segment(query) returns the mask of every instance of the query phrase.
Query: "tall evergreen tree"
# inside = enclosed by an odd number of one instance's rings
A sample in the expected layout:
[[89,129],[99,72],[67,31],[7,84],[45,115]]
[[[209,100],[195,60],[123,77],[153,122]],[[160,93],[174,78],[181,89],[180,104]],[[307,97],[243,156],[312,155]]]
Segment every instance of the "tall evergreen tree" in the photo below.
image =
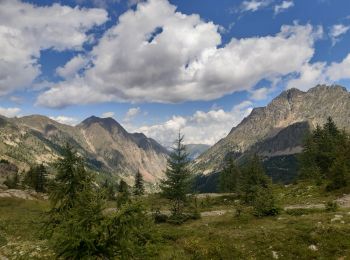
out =
[[278,215],[279,211],[276,205],[271,185],[272,183],[270,178],[266,174],[261,161],[258,155],[254,155],[248,162],[244,168],[242,174],[241,183],[241,189],[244,200],[246,203],[252,205],[254,210],[254,215],[259,217],[271,215]]
[[301,178],[314,180],[319,184],[325,181],[327,181],[327,190],[338,189],[347,185],[350,183],[349,176],[350,162],[350,148],[349,135],[344,131],[339,130],[330,116],[322,127],[317,126],[307,137],[303,145],[303,150],[299,157],[300,173]]
[[161,183],[161,188],[163,196],[167,198],[172,201],[172,209],[173,215],[181,214],[183,206],[186,200],[186,195],[189,189],[189,185],[190,173],[188,166],[190,161],[187,154],[186,149],[183,143],[184,136],[179,133],[177,140],[175,142],[175,146],[172,152],[169,157],[167,164],[167,168],[165,174],[165,179]]
[[44,192],[46,191],[47,181],[47,172],[45,166],[41,164],[30,168],[31,169],[27,172],[23,181],[24,184],[34,189],[38,192]]
[[272,181],[266,175],[262,164],[258,155],[254,155],[246,164],[242,171],[241,188],[243,197],[246,203],[252,203],[255,199],[259,188],[268,188]]
[[145,191],[144,186],[144,182],[143,177],[139,170],[138,170],[135,176],[134,193],[134,195],[141,196],[139,195],[143,195]]
[[68,143],[63,150],[63,158],[59,159],[55,166],[57,171],[54,183],[51,188],[50,195],[50,199],[53,205],[57,210],[61,210],[68,209],[73,207],[76,200],[77,194],[82,191],[88,186],[94,185],[91,181],[92,177],[90,173],[85,170],[83,159],[77,154]]
[[129,186],[128,185],[124,180],[120,180],[118,187],[117,202],[118,207],[119,207],[128,202],[130,198]]
[[219,188],[220,192],[238,192],[239,190],[239,182],[241,177],[241,173],[239,169],[232,158],[231,158],[229,159],[228,159],[224,167],[224,168],[220,174],[219,181]]

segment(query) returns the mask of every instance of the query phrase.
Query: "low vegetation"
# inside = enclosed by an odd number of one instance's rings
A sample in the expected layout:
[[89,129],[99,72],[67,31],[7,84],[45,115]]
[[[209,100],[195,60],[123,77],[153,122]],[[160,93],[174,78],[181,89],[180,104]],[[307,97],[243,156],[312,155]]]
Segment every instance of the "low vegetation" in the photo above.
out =
[[[47,170],[41,165],[32,167],[23,180],[14,181],[18,187],[34,189],[38,192],[47,192],[50,199],[25,200],[10,198],[0,198],[0,258],[20,259],[233,259],[345,259],[350,256],[350,209],[337,199],[349,191],[349,136],[344,132],[337,129],[330,118],[323,127],[319,127],[306,138],[303,151],[300,157],[300,177],[297,182],[289,185],[274,184],[266,174],[260,156],[254,155],[243,167],[238,167],[233,160],[228,160],[219,178],[221,194],[191,194],[189,162],[183,143],[183,137],[179,134],[173,153],[169,156],[167,172],[159,194],[144,195],[143,177],[139,172],[135,173],[135,183],[131,189],[122,179],[117,185],[107,181],[98,184],[95,175],[86,170],[85,163],[69,145],[64,149],[63,156],[54,166],[56,173],[53,179],[48,178]],[[327,144],[330,148],[322,148]]]

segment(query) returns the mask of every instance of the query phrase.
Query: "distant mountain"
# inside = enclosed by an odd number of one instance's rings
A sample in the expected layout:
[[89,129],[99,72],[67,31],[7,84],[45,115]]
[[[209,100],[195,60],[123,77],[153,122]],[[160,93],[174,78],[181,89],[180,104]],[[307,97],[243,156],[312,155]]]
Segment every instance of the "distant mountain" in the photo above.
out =
[[[289,166],[286,161],[295,163],[293,156],[301,151],[302,140],[309,129],[313,129],[317,124],[321,125],[325,123],[327,117],[331,116],[340,129],[350,130],[350,94],[344,87],[338,86],[319,85],[306,92],[301,91],[297,89],[290,89],[283,92],[269,103],[266,107],[255,108],[240,124],[233,128],[228,135],[213,146],[196,159],[192,166],[195,172],[199,173],[208,174],[220,171],[225,158],[231,157],[240,162],[244,161],[250,154],[257,153],[263,157],[268,170],[277,180],[281,178],[290,171]],[[290,167],[295,171],[295,165]]]
[[129,133],[117,122],[111,118],[100,118],[93,116],[85,120],[75,127],[62,124],[44,116],[38,115],[33,115],[20,118],[12,118],[0,117],[0,159],[5,159],[19,167],[19,169],[28,169],[31,164],[36,163],[51,163],[61,156],[62,148],[67,142],[73,146],[86,160],[89,168],[95,171],[115,177],[125,179],[127,182],[132,183],[133,177],[138,170],[143,174],[145,180],[149,183],[154,183],[163,177],[168,154],[167,150],[155,141],[140,133]]
[[210,148],[210,145],[202,144],[189,144],[185,145],[185,146],[191,160],[195,160],[197,158],[203,153]]

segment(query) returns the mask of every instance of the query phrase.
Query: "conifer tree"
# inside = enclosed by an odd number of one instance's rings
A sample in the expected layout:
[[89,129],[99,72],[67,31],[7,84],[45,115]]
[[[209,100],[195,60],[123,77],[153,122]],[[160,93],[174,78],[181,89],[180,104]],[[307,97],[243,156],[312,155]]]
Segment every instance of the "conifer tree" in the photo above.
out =
[[46,191],[47,181],[47,172],[45,166],[41,164],[30,168],[31,169],[27,172],[23,181],[24,184],[27,185],[32,188],[37,192],[44,192]]
[[271,184],[271,180],[266,174],[262,164],[258,155],[254,155],[248,162],[243,170],[242,174],[241,183],[241,188],[243,195],[244,201],[248,204],[252,205],[254,209],[254,215],[259,217],[271,215],[278,215],[279,211],[276,205]]
[[134,196],[135,195],[139,196],[144,194],[145,189],[144,188],[144,182],[142,174],[141,175],[140,171],[137,171],[136,175],[135,176],[134,192]]
[[68,143],[63,150],[63,158],[59,159],[55,166],[57,171],[54,183],[51,188],[50,195],[50,199],[54,207],[58,210],[63,210],[71,208],[74,206],[76,200],[77,194],[87,188],[86,186],[93,186],[92,177],[90,173],[85,170],[83,159],[77,154]]
[[172,153],[170,155],[167,164],[167,168],[165,174],[165,179],[161,183],[161,188],[163,196],[167,198],[172,201],[172,209],[173,215],[177,215],[182,213],[182,208],[186,200],[186,196],[189,189],[189,184],[190,172],[188,166],[190,161],[187,154],[186,149],[183,143],[184,137],[179,133],[177,140],[175,142],[175,146]]
[[241,176],[240,170],[239,169],[232,158],[231,158],[227,160],[227,161],[222,172],[220,173],[219,182],[219,188],[220,192],[238,192],[239,190],[239,183]]
[[124,204],[128,202],[130,198],[129,186],[128,185],[124,180],[120,180],[118,187],[117,202],[117,204],[119,207]]

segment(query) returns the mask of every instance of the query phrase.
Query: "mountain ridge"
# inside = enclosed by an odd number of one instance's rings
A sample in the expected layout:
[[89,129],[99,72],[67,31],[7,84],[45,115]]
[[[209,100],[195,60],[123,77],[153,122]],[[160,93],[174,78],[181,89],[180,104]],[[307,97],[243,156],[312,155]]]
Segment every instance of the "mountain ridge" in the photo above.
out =
[[[253,146],[275,137],[284,129],[294,124],[298,123],[307,122],[308,126],[312,129],[318,124],[323,124],[326,120],[328,116],[331,116],[340,128],[350,129],[350,94],[345,87],[337,85],[330,86],[324,85],[318,85],[305,92],[297,89],[289,89],[283,92],[272,100],[267,106],[263,107],[254,108],[250,114],[242,120],[240,124],[232,128],[228,135],[224,138],[220,140],[209,149],[196,159],[192,165],[193,170],[197,173],[209,174],[218,171],[222,168],[222,163],[228,154],[236,159],[242,157],[244,153],[255,151],[267,157],[272,156],[261,152],[261,149]],[[300,140],[301,136],[300,132],[297,138],[299,147],[289,147],[291,151],[295,148],[299,150],[294,153],[300,152]],[[291,128],[289,134],[296,130]]]
[[60,157],[62,148],[67,142],[73,146],[86,160],[89,167],[97,172],[101,172],[110,176],[125,179],[130,185],[136,172],[139,171],[143,174],[145,181],[151,184],[157,182],[163,177],[168,154],[166,149],[159,144],[153,139],[147,137],[143,134],[137,133],[128,133],[117,121],[112,118],[101,118],[94,116],[89,117],[76,126],[72,126],[60,123],[50,118],[40,115],[31,115],[18,118],[12,118],[0,117],[0,157],[18,165],[21,170],[27,170],[32,163],[41,163],[50,164]]

